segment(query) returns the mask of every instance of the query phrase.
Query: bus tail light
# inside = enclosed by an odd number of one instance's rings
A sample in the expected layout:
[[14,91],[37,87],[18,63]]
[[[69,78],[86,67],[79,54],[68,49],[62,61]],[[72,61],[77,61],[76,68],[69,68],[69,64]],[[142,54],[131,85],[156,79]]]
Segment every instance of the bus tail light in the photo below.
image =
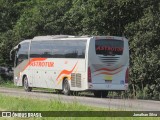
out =
[[125,76],[125,83],[128,83],[129,77],[129,69],[127,68]]
[[91,76],[91,70],[89,66],[88,69],[88,82],[91,82],[92,81]]

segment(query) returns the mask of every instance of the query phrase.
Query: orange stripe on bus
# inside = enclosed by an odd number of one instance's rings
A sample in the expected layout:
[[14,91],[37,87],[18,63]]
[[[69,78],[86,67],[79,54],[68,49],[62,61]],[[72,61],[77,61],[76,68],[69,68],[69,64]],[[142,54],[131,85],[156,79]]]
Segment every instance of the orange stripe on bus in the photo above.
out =
[[123,67],[123,65],[115,69],[102,68],[95,71],[96,72],[103,70],[106,71],[113,71],[118,70],[118,69]]
[[32,58],[24,68],[22,72],[26,69],[27,69],[27,67],[31,65],[33,62],[38,61],[43,61],[47,59],[48,58]]
[[56,79],[57,81],[59,77],[63,74],[64,74],[68,75],[72,73],[72,72],[75,68],[78,62],[77,62],[72,69],[73,70],[68,71],[70,70],[62,70]]
[[102,74],[109,75],[113,75],[118,73],[122,70],[115,72],[115,73],[103,72],[98,73],[95,75],[93,76],[101,75]]

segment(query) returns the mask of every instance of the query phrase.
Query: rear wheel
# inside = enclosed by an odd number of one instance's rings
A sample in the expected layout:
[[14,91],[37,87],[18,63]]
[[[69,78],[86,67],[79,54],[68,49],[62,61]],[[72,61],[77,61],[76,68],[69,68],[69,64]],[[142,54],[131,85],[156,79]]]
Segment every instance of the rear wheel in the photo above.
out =
[[108,95],[108,91],[94,91],[94,96],[97,97],[106,98]]
[[67,79],[66,78],[63,82],[63,93],[66,95],[70,95],[70,91],[71,93],[69,83]]
[[23,80],[23,83],[24,89],[26,92],[30,92],[32,89],[33,88],[29,87],[28,82],[28,78],[25,76]]

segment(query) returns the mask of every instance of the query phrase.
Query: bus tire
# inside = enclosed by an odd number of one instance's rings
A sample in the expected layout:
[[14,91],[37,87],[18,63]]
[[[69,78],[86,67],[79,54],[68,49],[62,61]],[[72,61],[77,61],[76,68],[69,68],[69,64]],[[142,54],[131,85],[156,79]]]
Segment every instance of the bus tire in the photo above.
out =
[[106,98],[108,95],[108,91],[107,91],[103,90],[105,91],[94,91],[94,96],[100,98]]
[[28,79],[26,75],[23,80],[24,91],[25,90],[27,92],[31,92],[32,90],[31,86],[30,88],[28,84]]
[[65,79],[63,82],[63,91],[64,95],[70,95],[70,93],[71,93],[69,84],[68,79]]

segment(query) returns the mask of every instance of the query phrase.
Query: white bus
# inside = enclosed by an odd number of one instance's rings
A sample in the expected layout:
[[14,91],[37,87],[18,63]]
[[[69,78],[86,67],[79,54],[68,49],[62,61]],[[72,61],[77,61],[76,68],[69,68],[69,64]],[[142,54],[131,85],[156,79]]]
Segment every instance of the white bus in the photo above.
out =
[[25,40],[19,43],[11,52],[11,54],[15,51],[14,70],[14,81],[15,85],[20,86],[24,86],[25,91],[31,91],[33,87],[46,88],[50,88],[61,91],[66,95],[68,95],[73,91],[92,91],[96,97],[106,97],[109,91],[124,91],[128,89],[128,80],[129,58],[129,54],[128,41],[125,37],[107,36],[80,36],[58,35],[53,36],[38,36],[33,38],[29,40]]

